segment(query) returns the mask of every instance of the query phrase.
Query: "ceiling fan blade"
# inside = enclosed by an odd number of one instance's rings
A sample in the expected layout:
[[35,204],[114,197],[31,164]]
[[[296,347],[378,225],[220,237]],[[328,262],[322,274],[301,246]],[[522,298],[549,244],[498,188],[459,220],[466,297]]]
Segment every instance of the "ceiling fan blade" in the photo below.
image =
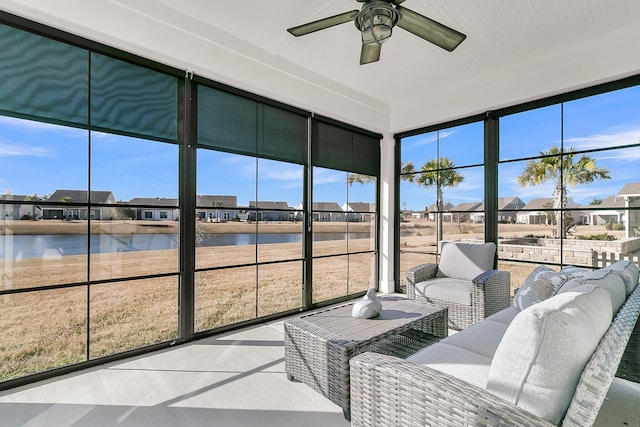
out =
[[397,26],[418,36],[450,52],[454,50],[466,37],[466,35],[409,9],[400,6],[396,6],[396,10],[401,14]]
[[358,10],[354,10],[315,21],[295,27],[287,29],[288,32],[297,37],[321,30],[337,25],[351,21],[355,19],[359,12]]
[[397,6],[398,5],[404,2],[406,0],[390,0],[390,4],[391,3]]
[[381,45],[377,43],[363,43],[362,46],[360,60],[360,65],[361,65],[378,61],[380,58],[381,49]]

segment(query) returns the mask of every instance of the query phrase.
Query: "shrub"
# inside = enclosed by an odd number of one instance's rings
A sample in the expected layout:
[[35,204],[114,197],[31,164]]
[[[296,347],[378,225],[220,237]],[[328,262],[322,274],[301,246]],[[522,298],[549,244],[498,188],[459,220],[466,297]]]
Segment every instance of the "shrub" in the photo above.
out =
[[607,241],[611,241],[616,240],[615,236],[611,235],[607,233],[600,233],[602,234],[588,235],[581,235],[576,237],[576,239],[581,240],[592,240]]

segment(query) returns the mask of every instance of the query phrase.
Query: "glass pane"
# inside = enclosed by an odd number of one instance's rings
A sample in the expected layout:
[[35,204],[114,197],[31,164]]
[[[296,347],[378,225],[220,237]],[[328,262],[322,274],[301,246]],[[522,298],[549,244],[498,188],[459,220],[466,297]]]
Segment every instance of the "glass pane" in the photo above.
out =
[[[295,164],[263,159],[257,159],[258,165],[258,171],[257,176],[258,184],[257,199],[260,203],[259,207],[272,210],[271,214],[263,213],[261,216],[262,220],[268,220],[287,221],[292,219],[289,212],[278,213],[277,210],[301,209],[303,196],[303,174],[304,170],[303,166]],[[255,202],[256,198],[251,200]]]
[[[430,159],[438,159],[438,144],[440,132],[436,131],[413,136],[402,139],[401,144],[401,162],[403,166],[405,166],[410,163],[415,171],[420,171],[425,162]],[[409,172],[409,169],[405,169],[404,172]]]
[[[60,201],[51,197],[56,190],[87,190],[88,133],[84,130],[0,116],[0,181],[5,195],[28,197],[49,202]],[[44,212],[35,211],[38,217],[44,216]]]
[[640,131],[640,119],[638,115],[640,108],[640,86],[632,87],[563,103],[563,135],[565,148],[572,147],[578,150],[605,149],[605,148],[637,144]]
[[303,269],[303,263],[299,261],[293,262],[264,265],[258,266],[258,316],[264,316],[294,309],[301,307],[302,303]]
[[470,124],[459,126],[438,131],[439,151],[439,159],[446,158],[452,159],[457,166],[463,166],[484,163],[484,122],[476,122]]
[[[303,257],[303,223],[294,221],[280,221],[274,222],[261,223],[258,227],[258,244],[257,248],[258,262],[265,262],[283,260],[299,259]],[[295,212],[290,212],[285,215],[293,216]]]
[[374,250],[376,249],[376,241],[375,214],[361,214],[365,217],[362,222],[348,222],[348,248],[350,253]]
[[179,278],[175,277],[167,277],[91,285],[90,294],[90,358],[97,358],[161,342],[172,340],[178,338],[178,290]]
[[371,287],[376,287],[375,279],[376,263],[375,265],[376,259],[375,253],[366,253],[362,254],[357,254],[349,255],[349,278],[348,293],[352,294],[365,291]]
[[555,146],[559,147],[562,135],[562,111],[561,104],[550,106],[502,117],[500,121],[500,160],[519,159],[537,156],[543,151]]
[[86,360],[86,347],[87,321],[86,317],[87,295],[86,287],[40,291],[0,296],[0,328],[2,332],[0,339],[0,381],[6,380],[76,363]]
[[13,289],[82,282],[87,280],[87,255],[88,245],[86,221],[73,221],[53,220],[40,221],[5,219],[24,215],[28,212],[39,211],[34,204],[1,204],[0,212],[0,247],[0,289]]
[[203,272],[196,272],[195,277],[195,331],[198,332],[236,323],[255,318],[257,309],[256,304],[256,266],[233,268]]
[[347,253],[347,219],[345,209],[347,201],[348,173],[329,169],[313,167],[313,203],[312,208],[313,230],[313,256],[332,254]]
[[[178,145],[97,132],[91,132],[91,185],[93,190],[108,191],[113,193],[116,201],[145,203],[152,203],[164,198],[164,204],[178,206],[178,165],[179,149]],[[104,214],[101,219],[112,219]]]
[[179,255],[178,251],[179,233],[179,221],[159,220],[157,224],[150,226],[139,221],[120,220],[118,221],[93,221],[91,229],[91,253],[90,264],[91,280],[99,280],[177,272],[179,268]]
[[349,256],[340,256],[324,258],[315,258],[313,261],[313,288],[312,297],[313,303],[324,301],[347,295],[349,264]]
[[[199,149],[197,153],[197,183],[196,212],[198,219],[196,226],[196,268],[203,268],[256,263],[257,237],[256,211],[249,208],[250,202],[256,200],[256,181],[257,161],[255,157],[244,156],[209,150]],[[225,176],[233,176],[235,179],[220,179]]]

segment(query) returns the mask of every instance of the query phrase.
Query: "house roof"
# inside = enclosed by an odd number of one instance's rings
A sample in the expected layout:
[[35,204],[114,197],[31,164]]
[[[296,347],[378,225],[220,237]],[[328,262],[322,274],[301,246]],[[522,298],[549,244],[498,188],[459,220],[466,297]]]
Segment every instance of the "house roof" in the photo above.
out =
[[341,207],[338,203],[334,202],[314,202],[312,205],[312,209],[315,211],[335,211],[342,212],[342,208]]
[[250,201],[249,204],[250,207],[255,207],[260,209],[264,209],[269,210],[267,209],[281,210],[292,209],[288,205],[288,203],[283,201],[260,201],[258,202],[254,201]]
[[589,206],[589,208],[623,208],[625,204],[624,197],[609,196],[604,199],[601,204]]
[[628,183],[623,186],[623,188],[619,191],[618,195],[636,196],[640,195],[640,183]]
[[[85,190],[74,190],[58,189],[48,197],[47,201],[57,202],[68,197],[73,203],[87,203],[88,201],[87,197],[89,193]],[[107,203],[115,200],[112,191],[91,191],[91,203]]]
[[231,195],[197,195],[196,198],[196,205],[201,207],[214,208],[216,205],[228,207],[237,207],[237,196]]
[[157,197],[155,198],[134,198],[129,201],[129,204],[134,205],[159,206],[178,206],[178,199],[172,198],[165,198]]
[[73,2],[73,7],[62,7],[55,1],[22,0],[2,2],[3,10],[183,70],[187,69],[198,75],[342,121],[376,131],[393,133],[439,123],[640,73],[640,65],[634,52],[640,35],[640,3],[636,0],[561,0],[542,2],[534,0],[480,2],[454,2],[446,0],[407,0],[403,6],[464,33],[468,37],[452,52],[448,52],[398,27],[394,28],[392,37],[382,48],[380,62],[359,66],[361,38],[352,21],[297,38],[286,32],[288,28],[362,7],[355,1],[318,0],[311,2],[296,0],[278,0],[277,7],[265,0],[242,0],[230,2],[192,1],[187,5],[171,0],[140,1],[104,0]]
[[376,207],[375,203],[355,202],[351,202],[353,203],[347,203],[346,205],[347,209],[346,210],[353,212],[375,212]]
[[464,202],[452,207],[450,210],[451,211],[469,212],[482,211],[483,209],[483,203],[481,202]]

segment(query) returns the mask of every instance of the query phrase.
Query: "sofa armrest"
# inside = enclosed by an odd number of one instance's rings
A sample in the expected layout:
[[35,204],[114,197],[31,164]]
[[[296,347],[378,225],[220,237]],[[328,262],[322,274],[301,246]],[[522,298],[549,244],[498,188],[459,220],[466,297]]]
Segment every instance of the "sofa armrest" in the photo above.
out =
[[462,425],[541,426],[553,426],[547,422],[513,404],[501,399],[485,390],[465,382],[452,376],[418,364],[394,357],[373,353],[365,353],[351,359],[350,364],[351,386],[351,425],[355,427],[392,426],[458,426]]
[[430,279],[434,278],[437,272],[438,264],[434,263],[425,263],[413,267],[406,271],[406,293],[409,298],[415,299],[415,285],[420,282]]
[[511,304],[510,295],[510,272],[499,270],[490,270],[479,275],[473,279],[473,289],[472,293],[474,312],[474,323],[479,321],[503,309],[507,308]]

